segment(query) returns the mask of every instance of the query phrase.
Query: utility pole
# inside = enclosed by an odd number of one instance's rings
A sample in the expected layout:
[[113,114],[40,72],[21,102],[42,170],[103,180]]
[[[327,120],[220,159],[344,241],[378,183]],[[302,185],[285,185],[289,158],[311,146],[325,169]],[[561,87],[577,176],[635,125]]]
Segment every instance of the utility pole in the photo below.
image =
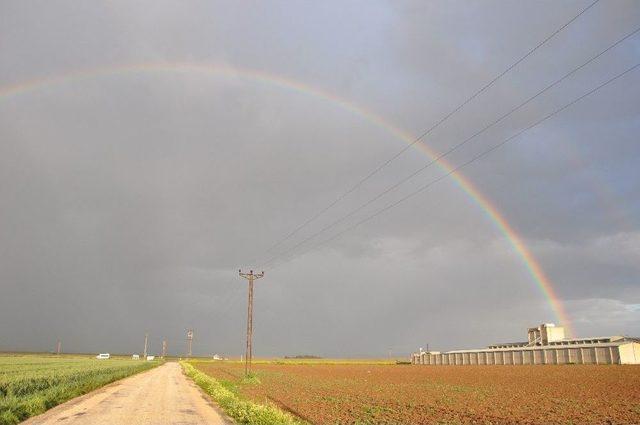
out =
[[144,351],[143,357],[145,361],[147,357],[148,341],[148,333],[145,333]]
[[187,357],[191,357],[192,355],[192,347],[193,335],[193,331],[191,328],[187,333],[187,340],[188,352]]
[[248,290],[248,301],[247,324],[247,335],[245,359],[245,374],[247,375],[251,372],[252,352],[253,317],[253,286],[254,280],[264,277],[264,271],[256,274],[251,269],[249,273],[243,273],[239,269],[239,275],[248,280],[249,285]]
[[166,339],[163,339],[162,344],[162,356],[161,356],[163,359],[166,355],[167,349],[167,343]]
[[59,339],[57,342],[57,351],[56,349],[57,355],[59,355],[61,354],[61,342]]

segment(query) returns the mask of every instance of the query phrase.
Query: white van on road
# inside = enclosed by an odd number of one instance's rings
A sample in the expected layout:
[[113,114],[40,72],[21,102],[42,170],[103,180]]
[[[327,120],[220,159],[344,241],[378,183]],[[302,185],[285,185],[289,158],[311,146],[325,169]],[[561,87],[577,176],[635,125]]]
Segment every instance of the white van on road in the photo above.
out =
[[108,353],[101,353],[96,356],[96,359],[108,359],[110,358],[110,354]]

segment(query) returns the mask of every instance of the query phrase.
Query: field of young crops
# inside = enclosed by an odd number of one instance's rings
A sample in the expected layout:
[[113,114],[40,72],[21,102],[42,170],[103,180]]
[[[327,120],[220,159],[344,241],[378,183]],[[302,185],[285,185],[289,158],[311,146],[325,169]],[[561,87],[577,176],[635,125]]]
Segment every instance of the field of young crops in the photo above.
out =
[[191,362],[197,369],[214,378],[221,386],[241,399],[250,400],[258,404],[272,404],[310,423],[350,423],[367,424],[390,423],[495,423],[544,424],[552,423],[595,424],[610,423],[617,424],[640,423],[640,367],[612,365],[548,366],[420,366],[402,365],[329,362],[298,364],[284,362],[258,363],[253,366],[254,376],[250,379],[244,378],[244,365],[237,362]]
[[149,362],[119,359],[100,360],[90,357],[67,357],[27,355],[23,356],[0,356],[0,425],[14,424],[31,416],[39,414],[56,405],[109,383],[133,374],[156,366],[158,362]]

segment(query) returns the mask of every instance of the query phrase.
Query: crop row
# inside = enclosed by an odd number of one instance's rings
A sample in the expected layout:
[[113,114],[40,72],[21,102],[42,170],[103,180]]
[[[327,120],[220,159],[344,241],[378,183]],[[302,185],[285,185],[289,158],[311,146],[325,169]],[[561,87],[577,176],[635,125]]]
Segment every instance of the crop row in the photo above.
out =
[[12,358],[8,360],[0,358],[0,425],[12,425],[31,416],[39,414],[56,405],[111,382],[153,367],[157,363],[126,360],[114,360],[102,361],[91,359],[47,359],[42,362],[35,361],[31,358],[27,358],[21,363],[19,358]]

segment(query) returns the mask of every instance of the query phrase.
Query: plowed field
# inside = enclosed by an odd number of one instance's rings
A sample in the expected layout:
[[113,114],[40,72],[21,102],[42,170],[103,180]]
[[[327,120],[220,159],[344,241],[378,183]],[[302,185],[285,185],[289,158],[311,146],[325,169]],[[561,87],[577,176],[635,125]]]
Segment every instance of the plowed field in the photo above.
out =
[[270,401],[312,423],[397,423],[408,424],[431,423],[515,423],[529,424],[570,423],[576,424],[591,423],[640,423],[640,367],[628,366],[436,366],[341,364],[254,364],[254,371],[259,380],[243,380],[243,365],[238,363],[203,363],[194,363],[200,370],[222,381],[229,388],[261,404]]

